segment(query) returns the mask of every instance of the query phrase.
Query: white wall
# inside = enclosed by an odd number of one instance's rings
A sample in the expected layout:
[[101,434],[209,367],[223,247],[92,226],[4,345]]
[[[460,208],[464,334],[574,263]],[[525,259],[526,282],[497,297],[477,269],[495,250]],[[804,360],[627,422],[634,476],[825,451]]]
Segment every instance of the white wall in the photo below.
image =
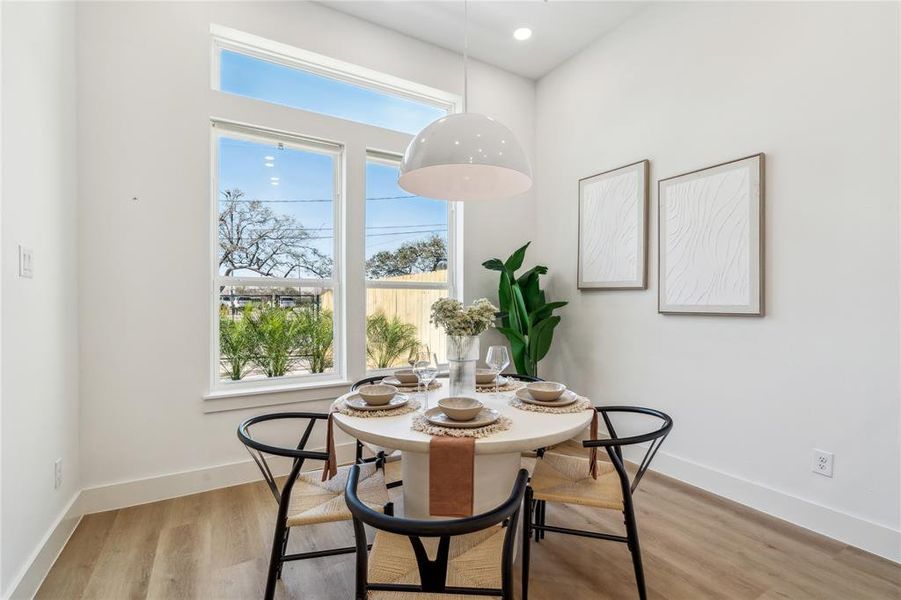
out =
[[[251,110],[247,101],[219,98],[209,89],[210,23],[223,25],[457,93],[462,91],[461,62],[454,54],[310,3],[120,3],[85,3],[78,5],[80,298],[83,467],[86,488],[239,462],[247,466],[247,455],[235,437],[235,426],[247,416],[269,410],[262,408],[204,415],[202,398],[208,387],[209,334],[209,107],[229,105]],[[513,250],[531,229],[531,198],[465,210],[465,291],[468,298],[492,293],[493,278],[481,273],[481,260]],[[476,62],[470,72],[471,108],[500,118],[531,148],[534,83]],[[175,478],[187,487],[160,487],[158,479],[137,488],[176,491],[226,483],[241,477],[256,477],[253,469],[223,469]],[[88,492],[88,509],[105,506],[104,490]],[[297,405],[309,410],[324,410],[326,402]],[[507,227],[497,228],[496,215],[506,215]],[[145,498],[139,490],[131,500]]]
[[[2,248],[2,469],[3,477],[0,594],[5,597],[81,487],[79,474],[76,276],[76,213],[75,130],[75,8],[73,4],[4,2],[1,39],[2,43]],[[33,279],[17,279],[17,245],[21,243],[34,249],[35,271]],[[61,488],[54,490],[53,463],[58,457],[63,459],[64,477]]]
[[[898,6],[894,3],[700,3],[653,5],[539,81],[536,104],[537,197],[539,254],[551,267],[554,299],[570,299],[546,371],[604,403],[646,404],[668,411],[677,423],[657,464],[671,474],[758,508],[899,560],[899,511],[899,121]],[[656,179],[755,153],[766,152],[766,314],[764,318],[665,316],[656,313]],[[580,292],[576,290],[577,179],[646,158],[651,160],[650,286],[646,292]],[[813,447],[835,452],[835,476],[831,480],[810,472]]]

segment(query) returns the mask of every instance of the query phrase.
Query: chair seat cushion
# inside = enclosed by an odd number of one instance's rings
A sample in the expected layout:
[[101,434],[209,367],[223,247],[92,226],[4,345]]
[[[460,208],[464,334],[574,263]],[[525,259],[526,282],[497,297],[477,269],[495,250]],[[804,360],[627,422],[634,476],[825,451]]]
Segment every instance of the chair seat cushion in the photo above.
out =
[[[446,583],[450,586],[500,589],[502,584],[501,565],[504,535],[507,530],[499,525],[474,533],[452,537],[450,543]],[[393,583],[418,585],[420,581],[419,572],[412,544],[408,537],[378,530],[369,556],[369,583]],[[468,595],[429,594],[375,590],[369,592],[368,600],[470,600],[474,596]],[[430,559],[434,559],[438,544],[438,538],[421,538]]]
[[[346,504],[344,492],[351,466],[345,466],[339,468],[336,476],[327,481],[321,481],[321,471],[309,472],[299,475],[292,490],[291,499],[288,511],[287,522],[288,527],[340,521],[351,520],[352,516]],[[389,501],[383,470],[376,468],[375,462],[360,465],[360,477],[358,487],[358,494],[361,500],[374,510],[383,511],[385,506]]]
[[544,457],[536,461],[531,480],[534,499],[547,501],[599,507],[619,510],[623,509],[622,489],[619,476],[610,462],[598,461],[598,479],[593,479],[589,474],[588,459],[554,452],[546,452]]

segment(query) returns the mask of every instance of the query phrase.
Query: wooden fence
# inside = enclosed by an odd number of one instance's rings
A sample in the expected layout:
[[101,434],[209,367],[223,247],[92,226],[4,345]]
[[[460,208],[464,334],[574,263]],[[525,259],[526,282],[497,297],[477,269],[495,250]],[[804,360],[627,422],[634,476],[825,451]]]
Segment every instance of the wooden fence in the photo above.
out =
[[[417,329],[420,341],[428,345],[432,352],[437,354],[439,361],[444,362],[446,357],[446,337],[443,332],[429,323],[430,308],[433,302],[447,295],[447,290],[431,289],[384,288],[367,288],[366,293],[367,316],[381,311],[390,318],[397,317],[404,322],[413,324]],[[445,282],[448,275],[446,270],[385,278],[387,281]],[[331,310],[333,306],[332,291],[326,291],[321,297],[322,307]],[[401,357],[399,364],[406,366],[406,357]]]

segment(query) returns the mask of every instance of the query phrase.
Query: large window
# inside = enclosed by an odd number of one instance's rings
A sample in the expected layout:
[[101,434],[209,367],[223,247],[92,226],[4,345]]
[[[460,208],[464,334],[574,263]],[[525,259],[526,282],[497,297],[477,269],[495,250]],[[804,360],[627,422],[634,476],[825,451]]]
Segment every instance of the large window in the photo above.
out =
[[336,355],[341,355],[336,343],[334,312],[340,266],[335,262],[339,203],[335,186],[340,180],[339,147],[219,122],[214,123],[217,166],[216,281],[218,292],[218,354],[215,377],[220,381],[242,381],[334,373]]
[[366,167],[366,213],[365,226],[367,345],[367,365],[370,370],[406,365],[411,350],[425,343],[443,363],[446,355],[445,336],[429,322],[430,305],[437,299],[453,293],[453,253],[448,244],[452,238],[450,224],[455,222],[452,203],[418,197],[405,192],[398,184],[398,158],[370,152]]
[[[461,293],[454,262],[459,216],[449,203],[410,196],[397,185],[399,159],[413,132],[459,105],[456,96],[222,27],[212,26],[213,41],[212,152],[212,332],[211,397],[293,387],[343,385],[371,370],[406,364],[412,346],[426,344],[444,361],[444,336],[429,324],[430,305],[438,298]],[[234,94],[252,101],[235,101]]]

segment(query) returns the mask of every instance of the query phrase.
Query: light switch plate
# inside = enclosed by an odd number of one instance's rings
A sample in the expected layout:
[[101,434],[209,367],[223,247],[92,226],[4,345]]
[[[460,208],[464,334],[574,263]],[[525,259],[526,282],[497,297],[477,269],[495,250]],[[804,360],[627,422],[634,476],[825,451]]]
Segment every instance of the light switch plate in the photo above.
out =
[[33,250],[31,248],[20,245],[18,246],[19,254],[19,262],[18,275],[22,278],[33,278],[34,268]]

